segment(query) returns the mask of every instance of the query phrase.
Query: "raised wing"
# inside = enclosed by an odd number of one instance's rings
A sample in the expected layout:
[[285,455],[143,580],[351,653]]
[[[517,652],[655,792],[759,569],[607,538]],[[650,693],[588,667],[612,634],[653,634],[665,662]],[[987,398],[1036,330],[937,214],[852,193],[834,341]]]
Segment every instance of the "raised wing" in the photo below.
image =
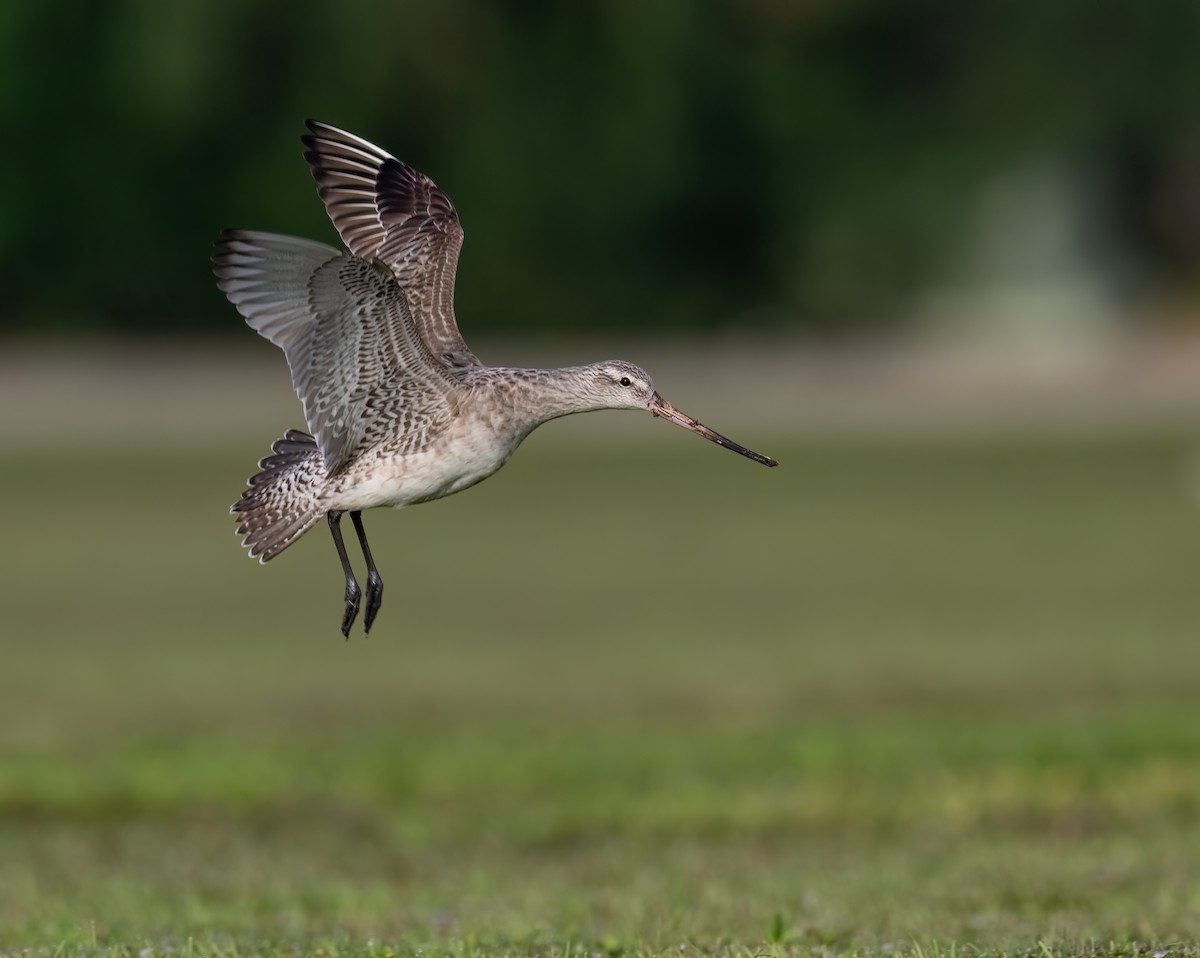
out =
[[454,419],[456,385],[443,365],[433,359],[414,326],[404,294],[393,278],[371,263],[319,243],[270,233],[230,230],[221,235],[213,261],[218,285],[254,330],[285,351],[295,390],[303,404],[305,419],[320,448],[329,474],[334,476],[362,451],[385,437],[401,444],[401,451],[420,451]]
[[343,241],[356,256],[385,263],[405,292],[417,330],[433,356],[450,367],[481,365],[459,334],[453,307],[454,283],[463,234],[453,203],[428,177],[357,136],[309,119],[309,134],[301,138],[322,200]]

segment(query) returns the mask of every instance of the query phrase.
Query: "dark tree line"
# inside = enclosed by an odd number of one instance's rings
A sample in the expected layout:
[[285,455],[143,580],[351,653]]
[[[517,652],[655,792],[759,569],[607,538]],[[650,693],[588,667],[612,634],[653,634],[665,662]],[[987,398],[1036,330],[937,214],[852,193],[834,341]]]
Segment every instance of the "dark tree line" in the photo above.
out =
[[960,242],[972,199],[992,176],[1031,157],[1051,156],[1094,183],[1096,213],[1147,285],[1192,283],[1200,256],[1200,7],[1193,2],[792,0],[525,2],[430,2],[175,0],[171,3],[9,0],[0,12],[0,100],[3,104],[5,195],[0,211],[5,326],[13,330],[196,331],[230,327],[230,318],[207,273],[211,240],[220,227],[237,224],[334,240],[300,156],[297,138],[307,115],[348,127],[430,173],[456,200],[466,233],[459,290],[460,313],[529,329],[584,329],[605,323],[673,328],[759,323],[829,328],[887,319]]

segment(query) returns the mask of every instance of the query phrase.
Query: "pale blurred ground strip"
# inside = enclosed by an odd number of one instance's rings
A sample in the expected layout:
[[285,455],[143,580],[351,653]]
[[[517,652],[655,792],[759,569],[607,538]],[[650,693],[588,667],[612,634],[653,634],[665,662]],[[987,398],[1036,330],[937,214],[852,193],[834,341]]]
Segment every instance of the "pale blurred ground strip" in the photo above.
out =
[[[1200,424],[1200,332],[1178,332],[1134,337],[1093,335],[1032,342],[931,338],[833,347],[724,338],[715,343],[692,334],[674,341],[528,343],[479,343],[478,352],[491,364],[566,365],[604,358],[627,358],[649,368],[662,394],[688,413],[751,444],[758,435],[852,434],[938,432],[971,434],[1010,430],[1110,430]],[[249,439],[264,446],[287,428],[304,425],[282,355],[248,336],[244,344],[145,345],[134,342],[8,343],[0,351],[0,439],[10,443],[123,442],[187,443]],[[635,428],[626,413],[571,418],[571,428],[556,428],[557,441],[583,441],[605,435],[632,442],[661,436],[655,429]]]

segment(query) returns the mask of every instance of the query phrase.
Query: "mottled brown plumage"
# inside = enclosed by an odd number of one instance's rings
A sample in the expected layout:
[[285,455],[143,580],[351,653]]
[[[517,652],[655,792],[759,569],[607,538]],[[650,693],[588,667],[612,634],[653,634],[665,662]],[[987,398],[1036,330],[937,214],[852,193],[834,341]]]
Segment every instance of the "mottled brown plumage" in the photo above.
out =
[[559,416],[613,407],[647,410],[766,465],[777,463],[734,443],[679,412],[659,396],[649,375],[638,366],[618,360],[558,369],[485,367],[461,339],[453,309],[453,286],[463,234],[452,202],[430,179],[363,140],[311,120],[303,142],[321,197],[349,252],[307,240],[261,232],[229,230],[218,240],[213,269],[219,286],[253,329],[284,351],[310,433],[292,430],[275,443],[233,510],[249,554],[267,562],[326,516],[347,579],[342,631],[348,636],[362,596],[344,548],[339,521],[349,511],[368,564],[366,630],[370,630],[381,601],[382,585],[363,532],[361,511],[378,506],[403,506],[446,496],[477,483],[499,469],[534,427]]

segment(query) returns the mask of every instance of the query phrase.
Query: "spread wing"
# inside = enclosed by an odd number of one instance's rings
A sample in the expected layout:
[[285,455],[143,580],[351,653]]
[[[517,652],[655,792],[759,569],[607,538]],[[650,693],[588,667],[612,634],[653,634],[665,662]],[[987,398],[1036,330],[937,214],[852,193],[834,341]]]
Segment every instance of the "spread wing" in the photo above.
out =
[[364,140],[326,124],[308,120],[309,134],[302,138],[321,199],[347,247],[358,257],[385,263],[405,292],[417,330],[433,356],[449,366],[482,365],[459,334],[453,307],[454,283],[463,234],[452,200],[426,176]]
[[335,475],[364,450],[387,438],[405,452],[420,451],[448,426],[455,415],[457,386],[445,367],[431,357],[414,324],[403,292],[393,278],[371,263],[319,243],[270,233],[230,230],[221,234],[213,260],[218,285],[254,330],[285,351],[295,390],[303,404],[305,419],[320,448],[329,474]]

